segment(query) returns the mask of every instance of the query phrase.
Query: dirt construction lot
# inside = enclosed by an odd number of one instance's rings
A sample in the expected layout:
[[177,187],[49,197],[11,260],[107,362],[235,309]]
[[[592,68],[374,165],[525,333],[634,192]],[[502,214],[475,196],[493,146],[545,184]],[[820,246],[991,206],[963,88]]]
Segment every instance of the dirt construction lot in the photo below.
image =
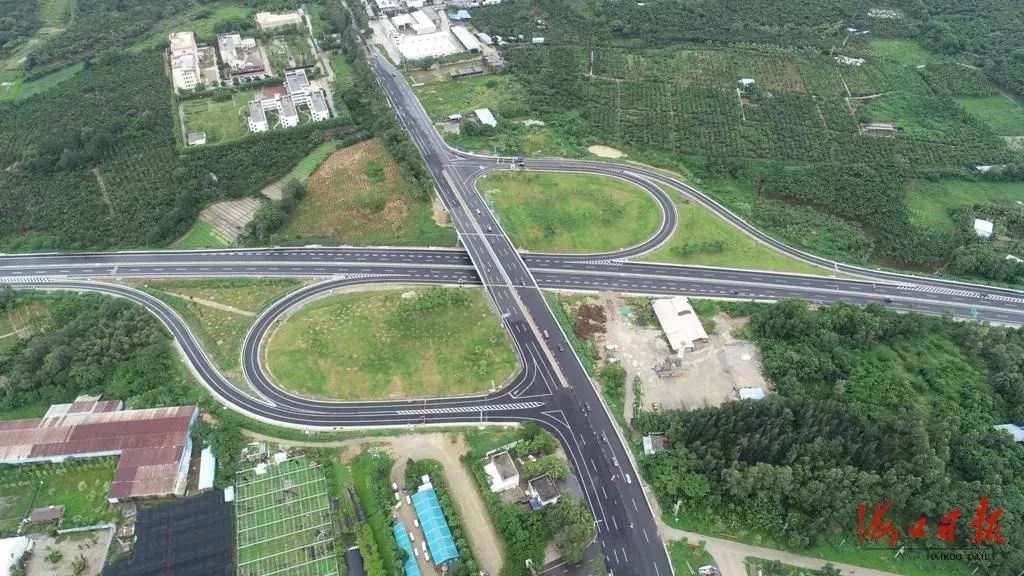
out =
[[[80,572],[76,572],[81,576],[99,575],[104,565],[108,544],[112,534],[109,530],[103,529],[94,531],[77,533],[57,537],[45,536],[32,536],[34,548],[26,564],[26,576],[69,576],[75,573],[73,563],[77,560],[85,560],[85,568]],[[45,559],[53,551],[59,551],[61,559],[56,562],[51,562]]]
[[716,406],[738,397],[737,389],[743,387],[761,387],[767,391],[768,387],[762,375],[758,351],[754,344],[734,337],[732,332],[746,323],[744,319],[736,319],[720,314],[715,317],[715,331],[709,335],[709,341],[702,349],[682,354],[681,375],[660,378],[653,370],[673,354],[658,327],[640,328],[629,317],[629,306],[623,298],[613,295],[602,295],[600,301],[605,308],[608,320],[605,346],[610,347],[603,355],[618,358],[627,372],[626,403],[626,418],[632,417],[633,397],[632,381],[635,375],[640,376],[644,409],[650,410],[654,402],[662,409],[693,409],[706,406]]

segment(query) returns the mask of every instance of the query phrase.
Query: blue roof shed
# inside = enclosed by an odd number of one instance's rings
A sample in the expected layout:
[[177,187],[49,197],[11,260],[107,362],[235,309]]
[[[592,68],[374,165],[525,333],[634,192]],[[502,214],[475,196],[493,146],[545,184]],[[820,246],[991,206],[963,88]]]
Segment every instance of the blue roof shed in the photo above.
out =
[[393,533],[399,547],[407,553],[406,560],[404,564],[405,576],[420,576],[420,572],[416,558],[413,552],[413,547],[406,528],[402,522],[396,522],[393,528]]
[[439,566],[450,562],[458,558],[458,553],[450,529],[444,516],[435,492],[432,488],[422,489],[412,496],[412,500],[429,548],[433,562]]

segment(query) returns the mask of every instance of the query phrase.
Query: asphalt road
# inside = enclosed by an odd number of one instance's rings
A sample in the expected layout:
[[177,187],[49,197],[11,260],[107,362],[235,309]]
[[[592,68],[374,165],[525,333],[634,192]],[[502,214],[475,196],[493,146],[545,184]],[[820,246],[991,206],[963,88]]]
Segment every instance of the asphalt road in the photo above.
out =
[[[568,345],[541,292],[545,288],[761,300],[800,298],[813,302],[877,303],[898,309],[1017,325],[1024,325],[1024,293],[848,266],[794,250],[768,237],[698,191],[658,171],[643,166],[553,159],[527,160],[527,170],[599,173],[631,182],[651,193],[665,214],[657,234],[639,245],[613,253],[574,255],[527,254],[517,251],[474,188],[476,180],[489,171],[519,169],[511,159],[482,158],[452,150],[445,145],[402,77],[384,61],[371,55],[370,60],[384,89],[436,181],[439,194],[459,234],[461,249],[318,247],[231,250],[11,255],[0,256],[0,281],[36,288],[96,291],[129,299],[151,310],[170,331],[197,377],[224,403],[252,417],[285,426],[325,428],[483,422],[536,421],[558,437],[570,459],[597,522],[598,539],[587,555],[602,554],[613,574],[669,575],[671,568],[634,465],[586,371]],[[377,402],[333,402],[304,399],[277,388],[260,364],[260,348],[274,322],[310,298],[353,285],[396,284],[483,285],[509,333],[523,369],[505,388],[492,394],[469,397]],[[279,276],[328,278],[282,298],[259,316],[243,342],[242,369],[256,396],[240,392],[219,373],[187,326],[170,307],[150,295],[128,287],[95,281],[109,277]],[[699,202],[759,241],[811,264],[862,278],[858,279],[626,262],[622,259],[648,252],[663,244],[676,229],[676,212],[667,190]]]

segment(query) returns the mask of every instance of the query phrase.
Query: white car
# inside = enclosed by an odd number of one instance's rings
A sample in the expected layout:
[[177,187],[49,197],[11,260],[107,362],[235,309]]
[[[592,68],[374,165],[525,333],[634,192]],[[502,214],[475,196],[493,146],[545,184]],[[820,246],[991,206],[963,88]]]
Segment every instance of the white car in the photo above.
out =
[[631,475],[627,473],[626,475],[625,473],[625,479],[627,484],[631,484],[632,482]]
[[409,533],[410,541],[413,542],[415,542],[415,537],[414,533],[410,532]]

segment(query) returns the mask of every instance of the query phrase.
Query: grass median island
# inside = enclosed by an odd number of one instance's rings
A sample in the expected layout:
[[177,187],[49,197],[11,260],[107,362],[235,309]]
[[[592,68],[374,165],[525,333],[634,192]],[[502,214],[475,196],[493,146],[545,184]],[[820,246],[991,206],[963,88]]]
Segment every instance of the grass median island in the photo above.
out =
[[142,287],[174,308],[183,318],[199,339],[218,367],[230,371],[238,368],[241,345],[245,335],[261,310],[278,298],[301,287],[301,282],[289,279],[212,279],[188,280],[153,280],[145,282]]
[[751,269],[757,269],[810,274],[822,274],[827,272],[783,255],[750,237],[696,203],[686,201],[674,195],[680,224],[672,237],[663,247],[641,259],[648,261],[675,264],[686,264]]
[[634,185],[614,178],[585,174],[502,172],[489,175],[479,181],[478,186],[489,203],[494,206],[504,228],[518,248],[539,252],[586,253],[620,250],[642,243],[657,232],[662,216],[657,202],[644,191]]
[[411,291],[398,290],[338,294],[307,304],[278,326],[266,345],[267,367],[279,384],[292,391],[309,396],[349,400],[463,395],[488,391],[492,384],[499,388],[517,369],[517,360],[497,317],[489,307],[482,290],[465,288],[418,288]]

